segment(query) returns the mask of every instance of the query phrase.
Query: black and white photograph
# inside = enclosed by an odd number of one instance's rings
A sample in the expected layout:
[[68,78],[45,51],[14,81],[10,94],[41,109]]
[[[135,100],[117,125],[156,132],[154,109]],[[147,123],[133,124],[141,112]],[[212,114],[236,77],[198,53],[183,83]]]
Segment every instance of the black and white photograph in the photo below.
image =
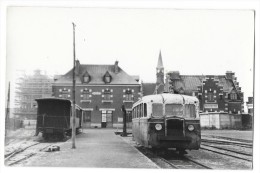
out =
[[103,171],[119,170],[138,171],[193,170],[255,171],[260,168],[257,164],[259,157],[259,135],[258,118],[259,108],[254,106],[259,102],[259,79],[259,5],[259,0],[218,2],[211,0],[197,3],[188,1],[181,3],[166,1],[121,2],[117,1],[98,2],[85,1],[78,4],[70,2],[58,1],[54,3],[34,2],[16,3],[6,0],[1,3],[1,147],[1,170],[18,172],[16,168],[28,169],[33,168],[34,172],[41,168],[58,168],[54,171],[66,168],[80,168],[84,171],[94,171],[103,167]]

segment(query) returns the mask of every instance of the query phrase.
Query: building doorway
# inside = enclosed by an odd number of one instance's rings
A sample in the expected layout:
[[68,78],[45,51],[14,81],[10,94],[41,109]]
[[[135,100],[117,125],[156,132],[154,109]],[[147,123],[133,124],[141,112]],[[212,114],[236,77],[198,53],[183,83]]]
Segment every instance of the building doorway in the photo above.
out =
[[82,128],[90,128],[91,126],[91,111],[85,111],[87,110],[83,111],[82,117],[83,115],[82,122]]
[[102,114],[101,119],[102,117],[101,122],[101,128],[106,128],[106,127],[110,128],[113,127],[113,118],[112,111],[110,110],[102,110]]

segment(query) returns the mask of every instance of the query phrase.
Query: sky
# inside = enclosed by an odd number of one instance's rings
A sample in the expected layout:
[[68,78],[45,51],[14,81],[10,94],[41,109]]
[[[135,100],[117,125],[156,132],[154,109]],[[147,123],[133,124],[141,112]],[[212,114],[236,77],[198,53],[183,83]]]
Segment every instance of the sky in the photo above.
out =
[[[115,60],[119,60],[119,65],[130,75],[139,75],[144,82],[155,82],[155,71],[160,49],[162,54],[165,71],[180,71],[180,74],[195,75],[205,74],[224,75],[227,70],[234,72],[245,95],[245,103],[248,96],[253,96],[253,52],[254,20],[253,11],[247,10],[205,10],[206,8],[211,9],[256,9],[256,35],[256,75],[259,76],[259,3],[251,3],[258,0],[208,0],[202,1],[196,0],[171,3],[165,3],[161,0],[159,4],[149,1],[135,5],[129,4],[130,8],[119,9],[118,6],[128,7],[120,2],[113,3],[104,1],[96,5],[82,5],[86,6],[96,6],[101,8],[57,8],[35,7],[9,7],[13,6],[38,6],[40,0],[28,1],[18,3],[13,1],[6,11],[3,1],[9,0],[0,0],[0,7],[0,48],[1,62],[6,58],[6,85],[9,80],[13,83],[16,76],[15,70],[24,69],[30,71],[37,68],[45,70],[50,74],[63,74],[72,68],[72,21],[76,23],[76,55],[82,64],[113,64]],[[254,154],[254,172],[259,172],[259,154]],[[49,1],[43,1],[42,6],[64,6],[57,2],[63,0],[54,0],[52,5]],[[4,98],[3,85],[2,79],[0,83],[1,93],[0,107],[3,108]],[[259,146],[259,134],[254,132],[254,146]],[[255,104],[259,104],[259,92],[255,89]],[[67,6],[78,6],[79,1],[70,1]],[[1,63],[0,76],[3,77],[3,64]],[[256,88],[259,88],[259,79],[256,77]],[[254,153],[259,153],[259,147],[254,147]],[[254,131],[259,132],[259,126],[254,126]],[[145,9],[133,9],[144,5]],[[254,116],[254,122],[258,122],[258,116]],[[0,132],[4,137],[3,128],[0,128]],[[4,121],[0,121],[1,127],[4,127]],[[258,107],[255,107],[256,115],[259,111]],[[29,169],[34,172],[40,170],[36,169]],[[104,6],[110,7],[115,6],[115,8],[104,8]],[[4,115],[4,109],[1,110],[1,115]],[[2,144],[5,138],[0,138]],[[3,152],[5,147],[0,147]],[[192,8],[198,10],[186,10]]]
[[83,64],[114,64],[115,60],[119,61],[119,66],[130,75],[139,75],[143,82],[156,82],[156,69],[159,53],[161,50],[165,72],[170,71],[179,71],[181,75],[225,75],[226,71],[233,71],[244,93],[244,101],[246,102],[248,96],[253,96],[254,24],[254,13],[250,10],[196,10],[156,9],[84,8],[58,8],[36,7],[8,7],[7,12],[7,32],[6,36],[7,40],[6,46],[7,64],[7,81],[14,81],[17,75],[16,71],[24,69],[31,71],[34,69],[40,69],[46,71],[49,75],[58,74],[64,74],[72,68],[73,58],[73,31],[72,22],[76,23],[76,58]]

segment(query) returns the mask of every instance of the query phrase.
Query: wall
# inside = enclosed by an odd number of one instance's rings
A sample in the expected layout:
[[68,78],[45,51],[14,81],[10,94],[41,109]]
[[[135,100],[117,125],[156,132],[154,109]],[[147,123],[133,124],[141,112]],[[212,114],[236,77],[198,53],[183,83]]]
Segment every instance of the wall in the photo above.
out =
[[242,129],[242,120],[241,115],[237,114],[216,113],[210,113],[202,113],[200,114],[200,118],[201,128],[219,129]]

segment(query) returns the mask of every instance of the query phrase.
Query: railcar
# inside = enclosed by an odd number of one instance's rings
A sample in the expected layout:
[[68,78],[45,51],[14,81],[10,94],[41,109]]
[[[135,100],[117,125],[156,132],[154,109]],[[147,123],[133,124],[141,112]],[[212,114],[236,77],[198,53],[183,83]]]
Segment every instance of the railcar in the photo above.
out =
[[[38,107],[37,112],[37,113],[36,136],[40,131],[45,139],[54,138],[64,139],[65,135],[71,134],[72,128],[72,103],[71,101],[67,99],[53,98],[42,98],[40,99],[36,99]],[[80,127],[81,129],[82,108],[77,105],[75,106],[76,114],[76,130],[79,130]]]
[[175,148],[181,155],[186,153],[186,149],[192,150],[197,150],[200,148],[201,136],[200,124],[199,111],[199,100],[195,97],[177,94],[162,93],[162,94],[145,96],[134,104],[132,108],[132,122],[133,124],[132,129],[133,139],[140,144],[145,147],[157,149],[161,149],[166,150],[170,148]]

